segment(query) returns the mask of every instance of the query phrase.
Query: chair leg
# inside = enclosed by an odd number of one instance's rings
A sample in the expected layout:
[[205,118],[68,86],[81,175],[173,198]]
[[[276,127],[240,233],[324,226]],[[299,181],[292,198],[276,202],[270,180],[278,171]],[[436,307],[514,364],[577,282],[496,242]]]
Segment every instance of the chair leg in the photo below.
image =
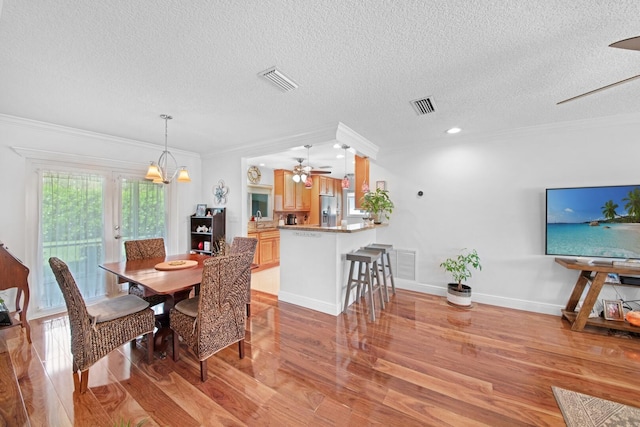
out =
[[150,332],[146,334],[147,344],[147,360],[148,364],[152,364],[153,360],[154,344],[154,340],[153,331]]
[[89,371],[88,369],[85,371],[81,372],[81,382],[80,380],[81,393],[85,393],[86,392],[88,388],[88,383]]
[[238,342],[239,346],[239,358],[242,359],[244,358],[244,346],[245,342],[244,339],[243,339]]
[[180,359],[179,352],[179,336],[177,332],[173,331],[172,337],[173,345],[173,358],[174,362],[176,362]]
[[354,267],[354,261],[350,261],[350,267],[348,275],[347,283],[347,287],[345,297],[345,302],[343,312],[345,314],[349,305],[349,299],[350,295],[352,278]]
[[201,377],[201,381],[204,382],[207,380],[207,361],[206,359],[200,362]]
[[78,372],[73,372],[74,386],[74,392],[77,393],[83,394],[87,391],[88,387],[88,382],[89,370],[80,372],[80,375],[78,375]]
[[74,388],[74,393],[76,393],[80,392],[80,377],[77,371],[72,372],[73,376]]

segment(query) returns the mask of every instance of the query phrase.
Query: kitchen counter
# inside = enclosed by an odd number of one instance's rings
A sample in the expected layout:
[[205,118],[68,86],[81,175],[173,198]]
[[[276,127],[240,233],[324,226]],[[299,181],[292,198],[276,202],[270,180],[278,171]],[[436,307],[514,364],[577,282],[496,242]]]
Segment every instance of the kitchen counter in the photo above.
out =
[[363,223],[358,223],[354,224],[350,224],[346,226],[323,227],[315,225],[285,225],[277,227],[282,230],[287,230],[310,231],[314,232],[337,233],[353,233],[363,231],[370,230],[381,227],[385,227],[389,224],[375,224],[371,225]]
[[346,254],[376,241],[376,230],[387,225],[377,225],[354,224],[344,227],[326,227],[302,225],[279,226],[280,234],[280,287],[278,295],[279,301],[290,303],[336,316],[342,311],[349,267],[345,259]]

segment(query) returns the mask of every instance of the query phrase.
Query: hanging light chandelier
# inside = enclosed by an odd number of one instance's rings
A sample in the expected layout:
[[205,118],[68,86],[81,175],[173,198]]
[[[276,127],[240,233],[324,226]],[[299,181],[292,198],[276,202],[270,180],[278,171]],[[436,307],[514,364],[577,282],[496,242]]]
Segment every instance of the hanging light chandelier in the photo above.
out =
[[345,175],[344,176],[341,183],[342,189],[349,189],[350,185],[349,179],[347,173],[347,150],[351,147],[343,143],[342,147],[344,150],[345,167],[344,170]]
[[158,160],[158,162],[151,162],[145,175],[145,179],[151,180],[155,183],[169,184],[177,175],[177,182],[191,182],[188,172],[185,166],[178,167],[176,158],[168,151],[167,138],[167,134],[168,120],[172,119],[171,115],[162,114],[160,117],[165,120],[165,148]]

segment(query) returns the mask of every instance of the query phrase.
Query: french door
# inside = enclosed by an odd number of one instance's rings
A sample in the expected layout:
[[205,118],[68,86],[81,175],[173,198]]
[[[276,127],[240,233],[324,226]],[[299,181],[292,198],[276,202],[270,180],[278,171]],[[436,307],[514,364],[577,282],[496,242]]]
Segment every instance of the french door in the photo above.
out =
[[153,237],[166,237],[165,186],[154,184],[140,177],[106,170],[92,170],[82,171],[60,167],[47,167],[38,170],[39,192],[39,229],[38,256],[42,274],[37,286],[38,310],[47,311],[64,305],[64,300],[48,264],[49,257],[55,256],[67,263],[85,300],[97,298],[119,291],[114,287],[108,290],[107,283],[114,283],[98,265],[104,262],[124,259],[123,240]]

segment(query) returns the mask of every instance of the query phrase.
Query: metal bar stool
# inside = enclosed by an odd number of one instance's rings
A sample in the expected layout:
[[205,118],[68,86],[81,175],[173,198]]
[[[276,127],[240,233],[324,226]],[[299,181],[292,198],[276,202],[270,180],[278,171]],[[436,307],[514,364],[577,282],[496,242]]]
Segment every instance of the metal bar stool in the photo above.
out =
[[387,297],[387,301],[389,301],[387,288],[388,284],[387,279],[388,278],[391,285],[393,295],[396,293],[394,279],[390,259],[390,253],[393,249],[393,245],[387,244],[374,243],[365,247],[366,250],[377,250],[382,252],[380,258],[380,262],[379,266],[382,273],[384,287],[385,289],[385,294]]
[[[371,321],[375,321],[375,315],[374,292],[378,292],[380,300],[381,308],[385,309],[385,302],[382,293],[382,289],[378,274],[376,272],[378,271],[377,260],[380,256],[380,251],[357,250],[346,255],[346,260],[351,262],[348,279],[343,313],[346,313],[348,307],[351,290],[356,286],[356,298],[361,298],[361,285],[363,294],[368,292],[370,315]],[[357,274],[354,278],[354,271],[357,267]],[[373,278],[375,278],[375,285],[373,279]]]

